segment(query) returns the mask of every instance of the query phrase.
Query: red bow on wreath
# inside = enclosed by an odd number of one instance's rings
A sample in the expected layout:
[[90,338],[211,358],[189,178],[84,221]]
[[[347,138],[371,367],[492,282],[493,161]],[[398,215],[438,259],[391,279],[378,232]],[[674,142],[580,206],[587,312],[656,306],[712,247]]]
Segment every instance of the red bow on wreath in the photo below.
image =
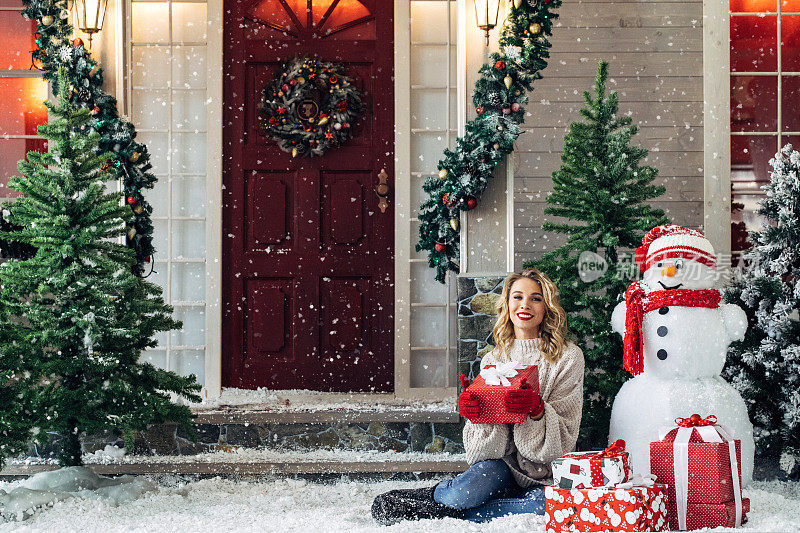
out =
[[705,418],[701,418],[700,414],[693,414],[689,417],[685,418],[676,418],[675,421],[676,424],[681,427],[694,427],[711,426],[715,425],[717,421],[717,417],[712,414]]

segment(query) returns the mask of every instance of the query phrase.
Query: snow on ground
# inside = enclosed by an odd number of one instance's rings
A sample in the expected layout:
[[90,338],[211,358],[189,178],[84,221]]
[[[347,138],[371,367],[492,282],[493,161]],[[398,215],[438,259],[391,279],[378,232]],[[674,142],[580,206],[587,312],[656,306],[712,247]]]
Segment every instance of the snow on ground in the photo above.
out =
[[[229,532],[314,531],[355,533],[378,531],[420,533],[424,532],[449,533],[472,531],[495,533],[544,531],[544,518],[539,516],[522,515],[499,518],[488,524],[473,524],[453,519],[437,521],[404,522],[387,528],[378,527],[370,517],[371,502],[376,495],[392,489],[433,485],[434,481],[400,482],[375,482],[343,480],[325,484],[303,480],[271,477],[256,481],[237,481],[218,478],[189,482],[173,477],[160,478],[157,492],[144,492],[139,499],[115,506],[113,502],[75,497],[59,502],[23,522],[0,523],[0,532],[35,531],[57,532],[78,531],[82,533],[115,531],[138,532],[171,532],[200,531]],[[755,532],[800,532],[800,483],[758,482],[744,492],[751,500],[750,520],[741,530]],[[10,491],[24,482],[0,483],[0,490]],[[715,532],[732,530],[718,528]]]
[[203,400],[201,403],[189,403],[191,407],[198,410],[232,407],[251,407],[275,412],[300,411],[362,410],[373,412],[393,410],[399,407],[412,408],[417,411],[448,412],[456,412],[456,397],[440,402],[421,402],[397,398],[391,395],[332,393],[304,390],[273,390],[262,388],[251,390],[232,388],[224,388],[220,396]]
[[[229,451],[217,451],[193,455],[167,456],[125,455],[125,451],[114,446],[107,445],[104,450],[82,455],[84,464],[145,464],[161,463],[165,464],[203,462],[218,463],[245,463],[268,462],[272,463],[301,462],[359,462],[363,463],[404,462],[466,461],[466,454],[361,450],[317,449],[304,451],[284,450],[277,450],[265,448],[234,448]],[[11,466],[45,464],[58,464],[56,459],[27,458],[6,461]]]

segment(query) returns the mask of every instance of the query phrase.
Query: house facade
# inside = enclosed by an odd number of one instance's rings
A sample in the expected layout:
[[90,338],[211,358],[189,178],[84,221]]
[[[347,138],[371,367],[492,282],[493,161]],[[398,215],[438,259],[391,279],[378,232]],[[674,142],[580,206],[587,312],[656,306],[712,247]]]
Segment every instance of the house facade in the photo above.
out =
[[[435,282],[426,258],[415,251],[422,181],[437,172],[437,162],[475,113],[470,96],[480,66],[495,47],[507,6],[504,1],[488,47],[477,24],[472,0],[109,0],[105,23],[90,52],[103,64],[106,86],[149,149],[158,183],[146,197],[153,207],[155,267],[150,279],[161,286],[183,328],[165,335],[142,357],[166,369],[197,375],[206,398],[214,399],[226,388],[302,389],[415,400],[454,398],[457,385],[458,309],[456,274],[443,285]],[[647,163],[657,168],[666,193],[655,202],[675,224],[703,229],[721,255],[741,247],[741,223],[754,227],[760,185],[768,181],[768,161],[778,147],[800,135],[797,109],[800,0],[564,1],[553,29],[550,63],[531,93],[523,132],[507,162],[499,167],[478,208],[461,216],[461,269],[464,276],[500,275],[560,243],[541,229],[552,172],[559,167],[564,135],[582,105],[582,91],[591,89],[599,59],[610,61],[610,88],[620,93],[620,109],[642,128],[635,141],[650,151]],[[261,133],[257,111],[262,92],[286,60],[305,55],[343,63],[364,96],[365,109],[350,142],[317,158],[293,157]],[[30,64],[36,24],[19,16],[19,0],[0,0],[0,34],[9,37],[0,54],[0,169],[3,185],[27,150],[42,148],[34,127],[47,118],[40,104],[48,90]],[[383,179],[390,188],[384,210],[374,189]],[[0,197],[13,196],[3,187]]]

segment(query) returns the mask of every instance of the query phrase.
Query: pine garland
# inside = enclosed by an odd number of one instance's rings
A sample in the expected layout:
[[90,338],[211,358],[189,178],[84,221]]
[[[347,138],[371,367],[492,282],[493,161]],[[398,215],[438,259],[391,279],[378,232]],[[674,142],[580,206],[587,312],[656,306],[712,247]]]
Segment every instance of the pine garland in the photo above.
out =
[[87,51],[81,39],[70,40],[74,29],[68,22],[67,0],[22,0],[24,6],[23,17],[39,22],[36,40],[37,49],[32,51],[34,63],[43,73],[43,78],[51,82],[53,93],[60,94],[57,72],[60,66],[66,69],[70,88],[70,104],[77,109],[90,109],[92,118],[83,131],[88,134],[94,131],[100,133],[98,152],[111,152],[115,155],[108,163],[114,170],[115,178],[122,181],[125,198],[134,214],[126,230],[127,245],[135,251],[137,261],[133,271],[140,276],[145,271],[144,264],[152,260],[154,249],[152,243],[153,228],[151,220],[152,208],[144,197],[144,189],[152,189],[157,179],[151,172],[150,156],[145,145],[135,141],[136,132],[134,126],[119,116],[114,98],[103,91],[103,70]]
[[529,101],[525,91],[532,91],[532,82],[543,77],[540,72],[547,66],[550,45],[549,39],[553,22],[558,16],[554,11],[562,5],[561,0],[514,0],[499,40],[501,52],[491,54],[491,62],[483,65],[473,93],[477,116],[466,124],[464,136],[457,138],[455,151],[444,150],[444,159],[438,162],[439,176],[428,178],[422,188],[429,196],[420,206],[420,227],[417,251],[428,250],[428,265],[436,270],[436,280],[443,283],[448,270],[458,271],[460,211],[474,209],[487,186],[494,169],[513,149],[513,143],[521,133],[520,126],[524,121],[525,111],[522,105]]

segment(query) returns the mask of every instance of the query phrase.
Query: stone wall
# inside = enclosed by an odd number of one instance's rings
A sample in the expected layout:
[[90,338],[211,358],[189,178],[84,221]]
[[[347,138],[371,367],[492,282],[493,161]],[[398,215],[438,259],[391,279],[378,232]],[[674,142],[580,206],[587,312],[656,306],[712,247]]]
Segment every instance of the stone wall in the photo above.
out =
[[[222,450],[229,451],[238,448],[266,448],[282,451],[305,451],[318,449],[369,450],[383,451],[443,453],[463,453],[462,434],[463,423],[403,422],[345,422],[333,423],[296,424],[292,423],[257,424],[197,424],[198,442],[193,443],[179,426],[171,424],[154,426],[146,431],[136,432],[133,441],[133,454],[138,455],[191,455]],[[109,444],[123,448],[124,439],[108,433],[82,438],[84,453],[94,453]],[[31,445],[28,455],[32,458],[52,459],[57,457],[62,439],[57,435],[52,435],[49,443],[44,446]]]
[[458,321],[458,350],[459,372],[467,375],[471,382],[480,371],[480,361],[483,355],[493,349],[492,329],[495,321],[495,304],[501,292],[504,276],[484,276],[460,275],[457,279]]

